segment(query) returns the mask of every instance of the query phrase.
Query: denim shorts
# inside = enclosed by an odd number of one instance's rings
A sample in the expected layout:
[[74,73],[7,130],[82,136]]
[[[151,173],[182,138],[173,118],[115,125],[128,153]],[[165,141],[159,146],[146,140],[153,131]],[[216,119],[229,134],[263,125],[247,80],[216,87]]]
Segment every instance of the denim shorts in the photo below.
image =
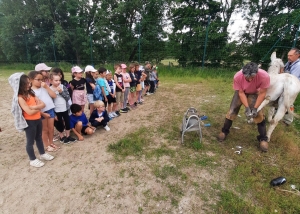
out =
[[87,94],[87,97],[88,103],[93,104],[95,102],[94,99],[94,95],[92,94]]
[[[48,110],[42,113],[46,113],[50,114],[50,118],[55,118],[55,113],[54,109],[55,108]],[[42,119],[46,119],[42,116],[41,117]]]

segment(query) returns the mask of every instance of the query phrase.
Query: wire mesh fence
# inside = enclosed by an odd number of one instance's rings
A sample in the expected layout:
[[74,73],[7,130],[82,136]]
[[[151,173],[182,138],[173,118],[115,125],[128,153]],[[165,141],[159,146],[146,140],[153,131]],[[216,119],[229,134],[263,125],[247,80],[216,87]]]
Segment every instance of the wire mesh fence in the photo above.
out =
[[[278,33],[277,37],[267,39],[269,35],[264,35],[255,44],[247,42],[241,34],[245,33],[243,29],[231,29],[231,34],[240,35],[234,39],[226,32],[217,33],[208,19],[207,25],[203,27],[200,31],[189,31],[182,33],[181,39],[172,39],[172,34],[164,35],[164,38],[157,36],[152,37],[146,34],[141,33],[140,29],[144,27],[139,23],[136,24],[130,35],[124,35],[123,41],[115,40],[113,31],[109,36],[100,35],[96,32],[88,31],[84,28],[68,29],[55,29],[48,31],[40,32],[37,30],[29,34],[17,35],[11,38],[6,38],[6,45],[10,46],[16,50],[13,57],[0,61],[2,63],[15,63],[15,62],[36,64],[42,62],[51,62],[56,65],[61,62],[72,64],[91,64],[93,65],[120,62],[129,62],[134,61],[143,62],[148,60],[170,66],[191,66],[195,67],[214,66],[241,66],[246,60],[259,61],[266,64],[272,51],[277,51],[279,56],[286,60],[286,55],[289,49],[300,44],[299,38],[300,24],[298,29],[294,25],[290,25]],[[144,22],[143,25],[149,24]]]

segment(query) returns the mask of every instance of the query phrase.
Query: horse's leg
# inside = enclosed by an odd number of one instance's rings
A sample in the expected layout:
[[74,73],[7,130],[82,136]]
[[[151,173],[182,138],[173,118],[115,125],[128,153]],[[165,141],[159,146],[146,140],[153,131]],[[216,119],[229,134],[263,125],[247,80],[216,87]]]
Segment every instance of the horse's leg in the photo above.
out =
[[272,122],[271,121],[273,118],[274,113],[275,115],[275,107],[271,106],[270,107],[268,111],[268,122]]
[[276,113],[274,117],[270,122],[270,125],[267,131],[268,142],[269,140],[270,142],[271,135],[278,123],[283,117],[285,114],[286,110],[285,106],[281,104],[278,108]]
[[267,96],[264,100],[260,105],[257,110],[257,113],[259,111],[268,104],[269,104],[270,100],[270,96]]

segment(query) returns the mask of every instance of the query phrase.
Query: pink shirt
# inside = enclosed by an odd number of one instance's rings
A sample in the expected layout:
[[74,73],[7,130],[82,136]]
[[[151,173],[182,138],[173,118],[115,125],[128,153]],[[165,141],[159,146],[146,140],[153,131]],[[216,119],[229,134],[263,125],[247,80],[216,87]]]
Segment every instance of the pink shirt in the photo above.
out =
[[252,81],[248,82],[245,78],[241,70],[235,74],[234,78],[233,89],[236,90],[241,90],[245,92],[247,94],[256,94],[261,89],[265,89],[269,87],[270,83],[270,79],[269,74],[265,71],[261,69],[259,69],[257,74]]
[[124,72],[121,73],[123,76],[124,88],[129,87],[130,87],[130,83],[128,82],[126,82],[124,81],[130,79],[130,77],[129,73],[125,72],[127,73],[122,73]]

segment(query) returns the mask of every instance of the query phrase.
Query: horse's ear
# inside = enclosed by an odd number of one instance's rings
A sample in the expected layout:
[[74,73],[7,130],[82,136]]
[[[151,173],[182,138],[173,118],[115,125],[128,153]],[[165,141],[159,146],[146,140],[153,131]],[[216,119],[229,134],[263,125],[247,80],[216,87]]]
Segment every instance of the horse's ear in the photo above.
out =
[[271,56],[271,61],[275,60],[276,58],[276,52],[273,52]]

